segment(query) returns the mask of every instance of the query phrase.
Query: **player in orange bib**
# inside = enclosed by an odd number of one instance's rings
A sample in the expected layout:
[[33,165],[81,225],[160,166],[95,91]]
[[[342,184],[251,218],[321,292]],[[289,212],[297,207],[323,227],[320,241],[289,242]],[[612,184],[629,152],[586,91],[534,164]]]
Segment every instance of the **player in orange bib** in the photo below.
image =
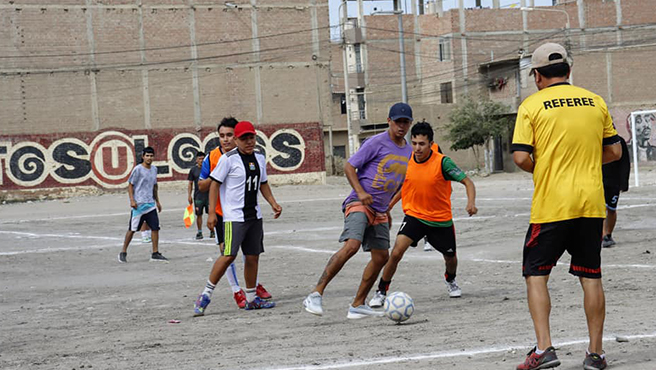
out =
[[453,226],[451,204],[451,181],[457,181],[465,185],[468,201],[465,209],[471,217],[478,212],[475,203],[475,185],[450,158],[433,149],[433,130],[428,122],[419,122],[411,129],[411,139],[413,154],[409,162],[405,180],[401,191],[394,196],[389,206],[390,211],[401,198],[405,216],[400,228],[390,257],[384,268],[377,291],[369,304],[372,307],[382,307],[392,279],[398,265],[407,249],[426,236],[431,246],[443,254],[446,266],[445,281],[450,297],[456,298],[461,296],[461,291],[455,279],[457,266],[455,230]]

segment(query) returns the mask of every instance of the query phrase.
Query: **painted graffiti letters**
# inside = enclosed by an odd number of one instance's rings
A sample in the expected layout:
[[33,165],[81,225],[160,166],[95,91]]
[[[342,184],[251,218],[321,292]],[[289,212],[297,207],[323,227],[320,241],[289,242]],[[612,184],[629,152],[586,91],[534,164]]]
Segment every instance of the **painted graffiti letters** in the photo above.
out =
[[169,148],[169,158],[171,161],[174,169],[179,172],[183,172],[187,171],[195,165],[196,157],[196,153],[200,150],[201,146],[199,139],[196,135],[185,133],[183,133],[176,136],[170,141]]
[[305,145],[302,137],[295,130],[279,130],[274,133],[270,141],[274,152],[270,158],[271,165],[281,170],[293,170],[299,167],[304,162]]
[[48,157],[48,153],[42,146],[37,143],[21,143],[11,148],[9,159],[13,165],[8,168],[7,174],[13,182],[25,184],[29,186],[35,185],[41,182],[47,175],[46,168],[46,164]]
[[[28,136],[19,138],[0,137],[0,183],[3,189],[13,189],[42,187],[57,187],[69,185],[95,185],[107,188],[124,187],[133,167],[141,162],[140,154],[147,145],[155,148],[158,177],[163,180],[186,180],[189,169],[195,165],[196,153],[201,149],[208,153],[219,145],[218,137],[213,130],[208,129],[203,133],[182,132],[171,129],[154,132],[141,131],[132,133],[113,131],[74,134],[63,138],[59,135]],[[283,128],[267,134],[263,131],[257,131],[257,149],[265,155],[273,173],[286,173],[302,171],[322,171],[322,163],[306,163],[306,140],[296,129]],[[300,127],[321,141],[321,132],[318,125],[310,128]],[[315,147],[323,148],[323,144]],[[321,152],[319,158],[324,158]]]
[[55,178],[62,183],[73,183],[86,180],[91,172],[91,164],[89,160],[89,154],[87,146],[84,142],[74,139],[55,141],[51,146],[52,148],[52,158],[55,165],[51,174]]

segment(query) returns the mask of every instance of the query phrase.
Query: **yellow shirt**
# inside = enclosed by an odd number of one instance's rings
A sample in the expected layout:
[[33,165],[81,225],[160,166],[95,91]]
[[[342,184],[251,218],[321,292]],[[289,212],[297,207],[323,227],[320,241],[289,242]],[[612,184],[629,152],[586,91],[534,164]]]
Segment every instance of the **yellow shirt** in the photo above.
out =
[[590,91],[564,83],[559,83],[546,88],[528,97],[519,107],[514,132],[512,150],[532,152],[535,165],[533,174],[534,188],[530,223],[546,223],[583,217],[598,218],[605,218],[604,194],[601,169],[603,146],[613,144],[618,141],[617,133],[613,126],[611,117],[603,99]]

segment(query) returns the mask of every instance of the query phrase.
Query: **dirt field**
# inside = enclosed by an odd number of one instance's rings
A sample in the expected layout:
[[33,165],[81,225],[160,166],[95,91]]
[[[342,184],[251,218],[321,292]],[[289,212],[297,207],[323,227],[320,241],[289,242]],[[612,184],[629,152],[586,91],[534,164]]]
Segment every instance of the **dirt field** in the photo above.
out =
[[[237,309],[225,280],[221,279],[205,317],[192,318],[193,302],[203,287],[218,249],[211,240],[193,241],[194,229],[184,229],[182,221],[186,185],[162,190],[161,252],[172,261],[168,264],[148,262],[150,246],[134,240],[128,254],[129,264],[118,264],[116,259],[128,221],[127,194],[115,194],[0,206],[0,369],[333,369],[337,368],[394,369],[411,366],[417,369],[514,369],[535,342],[521,275],[521,247],[528,223],[532,183],[528,174],[505,174],[473,178],[477,186],[479,214],[469,219],[465,213],[464,187],[454,183],[454,204],[460,263],[458,277],[464,297],[449,300],[443,281],[444,267],[440,253],[411,249],[400,266],[391,289],[404,291],[414,298],[417,311],[405,325],[396,325],[383,317],[351,321],[345,315],[369,255],[359,252],[330,284],[324,297],[325,316],[315,317],[302,310],[301,300],[310,292],[331,253],[340,247],[337,241],[343,223],[339,205],[350,189],[343,178],[331,178],[326,186],[282,186],[273,189],[284,210],[280,220],[272,220],[270,209],[265,205],[265,253],[261,259],[260,280],[274,296],[277,308],[252,312]],[[614,236],[619,245],[603,251],[603,272],[607,297],[606,350],[611,369],[656,369],[656,291],[654,276],[656,272],[656,171],[645,170],[641,175],[643,186],[621,195],[618,224]],[[579,281],[567,273],[568,257],[564,257],[552,275],[552,334],[564,369],[580,369],[588,340]],[[397,206],[393,217],[397,224],[403,215]],[[244,266],[239,258],[238,269],[241,275]],[[181,320],[179,324],[167,323],[172,319]],[[629,342],[617,342],[618,335]]]

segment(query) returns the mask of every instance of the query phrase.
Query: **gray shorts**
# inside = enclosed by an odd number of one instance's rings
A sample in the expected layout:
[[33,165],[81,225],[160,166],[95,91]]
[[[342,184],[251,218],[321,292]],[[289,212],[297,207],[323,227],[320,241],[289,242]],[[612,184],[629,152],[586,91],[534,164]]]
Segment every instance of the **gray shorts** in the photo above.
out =
[[387,222],[376,225],[368,225],[368,219],[365,213],[361,212],[352,212],[344,219],[344,230],[340,237],[339,242],[344,242],[349,239],[354,239],[360,241],[362,244],[363,251],[371,251],[372,249],[385,250],[390,248],[389,226]]
[[258,255],[264,252],[263,241],[263,226],[262,219],[258,219],[242,222],[224,222],[224,247],[223,256],[236,256],[241,247],[243,255]]

